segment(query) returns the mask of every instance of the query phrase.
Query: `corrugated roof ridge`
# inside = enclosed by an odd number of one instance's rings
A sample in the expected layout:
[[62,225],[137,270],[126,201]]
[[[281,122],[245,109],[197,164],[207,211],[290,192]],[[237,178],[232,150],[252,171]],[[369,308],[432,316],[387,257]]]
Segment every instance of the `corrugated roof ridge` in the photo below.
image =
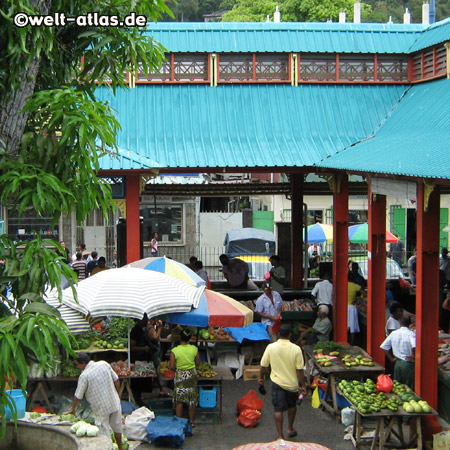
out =
[[[450,23],[450,17],[441,21],[431,24],[420,33],[412,44],[408,50],[408,53],[412,52],[417,43],[420,41],[427,32],[431,32],[441,27],[446,26]],[[443,39],[438,42],[434,43],[437,44],[445,41],[446,40],[450,40],[450,35],[447,39]]]
[[283,22],[279,23],[267,22],[159,22],[147,24],[147,31],[172,31],[176,30],[187,31],[241,31],[270,30],[275,31],[292,30],[303,31],[307,30],[318,31],[352,31],[385,32],[406,32],[415,33],[431,26],[423,24],[395,24],[373,23],[363,23],[357,24],[350,22],[342,23],[334,22],[330,23],[324,22]]

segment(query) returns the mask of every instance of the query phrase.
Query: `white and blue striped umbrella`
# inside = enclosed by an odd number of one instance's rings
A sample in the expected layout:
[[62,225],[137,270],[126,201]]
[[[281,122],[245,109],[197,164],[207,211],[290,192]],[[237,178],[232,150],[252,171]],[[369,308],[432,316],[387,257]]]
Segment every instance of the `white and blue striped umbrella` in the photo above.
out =
[[61,319],[65,322],[69,329],[73,334],[80,334],[86,332],[90,330],[90,324],[88,320],[79,312],[71,308],[60,302],[58,298],[58,291],[55,289],[48,291],[48,289],[44,295],[44,299],[46,303],[53,307],[57,308],[61,315]]
[[74,299],[72,288],[63,290],[62,302],[69,307],[78,311],[85,315],[89,314],[93,317],[108,316],[117,316],[141,319],[145,312],[150,317],[176,312],[185,312],[190,311],[192,307],[197,307],[204,290],[204,286],[194,287],[178,279],[163,273],[137,268],[122,268],[102,271],[80,282],[77,286],[78,303]]

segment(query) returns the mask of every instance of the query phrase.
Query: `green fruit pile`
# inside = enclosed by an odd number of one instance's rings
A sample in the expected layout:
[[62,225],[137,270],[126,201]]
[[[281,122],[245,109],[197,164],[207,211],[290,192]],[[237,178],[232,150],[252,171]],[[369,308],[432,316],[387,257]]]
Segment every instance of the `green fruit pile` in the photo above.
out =
[[124,349],[126,348],[125,341],[116,339],[115,341],[111,341],[99,339],[94,344],[97,348],[106,350],[113,349]]
[[351,381],[345,380],[341,380],[339,383],[339,388],[347,399],[358,408],[359,412],[363,414],[369,414],[373,412],[378,412],[384,409],[388,409],[392,411],[397,411],[402,402],[398,397],[394,396],[389,397],[383,392],[377,392],[376,385],[373,380],[367,379],[364,383],[356,380]]
[[342,358],[342,363],[348,368],[358,366],[367,366],[371,367],[375,366],[375,364],[373,360],[369,357],[365,357],[361,355],[357,355],[355,356],[348,354]]

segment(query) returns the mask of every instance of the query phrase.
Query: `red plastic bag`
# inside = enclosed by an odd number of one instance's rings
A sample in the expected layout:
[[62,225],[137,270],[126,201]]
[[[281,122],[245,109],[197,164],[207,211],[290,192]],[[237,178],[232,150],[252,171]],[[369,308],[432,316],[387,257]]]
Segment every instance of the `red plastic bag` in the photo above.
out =
[[246,409],[255,410],[261,411],[263,407],[263,403],[262,399],[258,398],[257,394],[255,390],[250,390],[248,393],[237,402],[237,408],[239,412],[241,412]]
[[278,317],[275,321],[273,326],[272,327],[272,333],[274,334],[278,333],[279,330],[281,325],[281,319],[279,318]]
[[259,411],[250,409],[246,409],[242,411],[237,419],[237,422],[247,428],[252,428],[256,426],[258,422],[258,420],[261,416],[261,413]]
[[376,386],[377,390],[382,392],[389,393],[392,391],[393,387],[393,382],[391,378],[387,375],[384,374],[380,374],[377,378],[377,382]]

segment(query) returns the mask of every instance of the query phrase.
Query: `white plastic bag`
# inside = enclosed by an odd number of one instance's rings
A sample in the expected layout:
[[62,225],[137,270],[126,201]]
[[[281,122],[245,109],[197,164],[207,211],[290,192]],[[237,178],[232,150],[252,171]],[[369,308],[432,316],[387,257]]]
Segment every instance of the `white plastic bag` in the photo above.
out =
[[341,410],[341,420],[343,425],[347,427],[348,426],[353,424],[355,419],[355,411],[354,409],[350,407],[346,407]]
[[151,419],[155,418],[155,413],[145,407],[142,407],[132,412],[132,414],[127,416],[125,420],[125,424],[123,428],[123,432],[128,439],[133,440],[139,440],[143,441],[150,442],[148,438],[147,432],[147,428],[148,424]]

